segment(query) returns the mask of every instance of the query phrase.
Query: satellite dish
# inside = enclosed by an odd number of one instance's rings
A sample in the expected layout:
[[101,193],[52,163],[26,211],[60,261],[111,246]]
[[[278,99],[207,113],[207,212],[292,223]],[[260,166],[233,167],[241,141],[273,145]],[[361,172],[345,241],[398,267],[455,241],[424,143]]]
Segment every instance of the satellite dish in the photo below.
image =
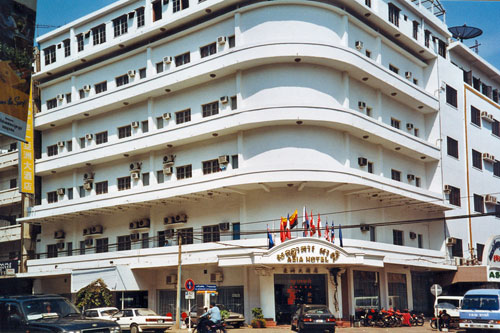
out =
[[474,38],[479,36],[482,35],[483,31],[481,29],[467,26],[464,24],[463,26],[459,26],[451,27],[449,29],[453,36],[453,38],[458,39],[461,41],[468,39]]

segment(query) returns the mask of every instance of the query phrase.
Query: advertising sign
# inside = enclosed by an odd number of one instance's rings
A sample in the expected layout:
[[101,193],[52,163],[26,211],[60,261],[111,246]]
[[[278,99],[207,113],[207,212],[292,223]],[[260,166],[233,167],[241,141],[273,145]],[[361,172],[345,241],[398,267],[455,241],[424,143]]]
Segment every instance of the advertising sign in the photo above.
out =
[[0,261],[0,276],[10,275],[12,274],[6,274],[9,273],[7,272],[12,273],[12,269],[16,274],[18,271],[18,261],[16,260],[12,260],[8,261]]
[[494,267],[500,270],[500,235],[490,236],[484,247],[483,253],[482,264],[490,267]]
[[19,189],[20,193],[28,193],[33,194],[35,193],[34,178],[34,144],[33,117],[32,92],[30,89],[30,94],[28,111],[28,115],[26,124],[26,128],[25,143],[21,143],[19,151],[19,178],[21,182]]
[[0,0],[0,133],[25,142],[25,135],[31,79],[31,71],[33,60],[33,40],[35,27],[36,9],[36,0]]

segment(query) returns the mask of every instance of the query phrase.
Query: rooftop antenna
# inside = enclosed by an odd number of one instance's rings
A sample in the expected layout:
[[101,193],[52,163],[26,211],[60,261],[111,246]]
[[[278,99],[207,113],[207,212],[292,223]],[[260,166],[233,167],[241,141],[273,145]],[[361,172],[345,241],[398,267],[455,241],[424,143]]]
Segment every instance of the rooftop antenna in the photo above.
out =
[[466,26],[466,24],[462,25],[464,26],[458,26],[450,27],[449,30],[452,34],[453,38],[457,39],[461,41],[477,37],[481,35],[482,35],[483,31],[479,28]]
[[476,52],[478,54],[479,47],[481,44],[477,42],[479,41],[475,40],[475,44],[473,46],[469,47]]

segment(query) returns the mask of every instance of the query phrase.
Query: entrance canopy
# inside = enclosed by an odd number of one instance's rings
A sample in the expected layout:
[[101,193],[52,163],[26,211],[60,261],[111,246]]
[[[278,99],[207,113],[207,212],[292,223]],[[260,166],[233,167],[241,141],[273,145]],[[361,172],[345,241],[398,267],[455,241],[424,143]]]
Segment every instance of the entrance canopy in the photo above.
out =
[[73,270],[71,274],[71,292],[74,293],[78,292],[81,288],[85,287],[99,278],[105,282],[108,288],[113,291],[136,291],[140,289],[133,273],[129,267],[121,265],[123,266],[115,266],[102,268],[79,270]]

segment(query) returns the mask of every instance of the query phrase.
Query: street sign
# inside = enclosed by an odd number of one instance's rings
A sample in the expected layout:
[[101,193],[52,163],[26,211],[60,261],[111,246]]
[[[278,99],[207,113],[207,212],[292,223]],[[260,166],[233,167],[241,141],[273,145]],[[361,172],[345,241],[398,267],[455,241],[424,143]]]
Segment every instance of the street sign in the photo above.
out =
[[194,291],[195,289],[195,284],[193,280],[191,279],[187,279],[185,282],[185,289],[188,291]]
[[217,290],[217,286],[216,285],[212,285],[198,284],[200,285],[195,285],[195,291],[215,291]]
[[431,293],[435,296],[439,296],[442,292],[442,288],[439,284],[435,284],[431,286],[431,291],[430,289]]
[[195,299],[195,292],[193,291],[186,291],[185,294],[185,299]]

